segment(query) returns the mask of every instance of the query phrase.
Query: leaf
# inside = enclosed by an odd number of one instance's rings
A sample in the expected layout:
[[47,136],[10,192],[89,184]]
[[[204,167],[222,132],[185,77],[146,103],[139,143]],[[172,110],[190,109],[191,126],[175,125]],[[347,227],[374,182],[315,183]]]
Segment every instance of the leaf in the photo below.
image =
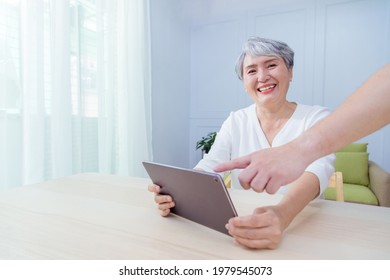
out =
[[211,132],[207,134],[207,136],[201,138],[196,144],[196,149],[201,149],[203,152],[208,153],[210,150],[215,140],[217,133],[218,132]]

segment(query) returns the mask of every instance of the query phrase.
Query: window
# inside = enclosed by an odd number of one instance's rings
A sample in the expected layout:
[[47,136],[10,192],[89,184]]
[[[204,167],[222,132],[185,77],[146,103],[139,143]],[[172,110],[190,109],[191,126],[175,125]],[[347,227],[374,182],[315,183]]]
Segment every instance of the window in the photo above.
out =
[[0,184],[0,188],[22,185],[81,172],[103,172],[144,175],[141,160],[150,160],[151,151],[149,61],[148,0],[80,0],[60,1],[0,0]]
[[0,117],[4,118],[6,113],[10,114],[19,112],[21,104],[20,79],[20,71],[19,32],[19,12],[18,1],[4,0],[0,0]]

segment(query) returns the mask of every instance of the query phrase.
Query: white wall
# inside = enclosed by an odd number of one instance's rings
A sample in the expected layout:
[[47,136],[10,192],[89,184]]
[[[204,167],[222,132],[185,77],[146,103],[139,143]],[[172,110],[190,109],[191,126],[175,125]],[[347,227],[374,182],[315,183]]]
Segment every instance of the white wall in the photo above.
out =
[[[286,41],[295,51],[294,79],[288,95],[288,99],[307,104],[318,104],[334,109],[374,71],[390,61],[390,0],[330,0],[304,1],[284,0],[278,1],[230,0],[203,0],[196,3],[192,0],[185,9],[193,11],[191,15],[191,29],[190,33],[191,47],[190,65],[191,97],[189,123],[190,130],[189,147],[189,165],[194,166],[202,154],[194,149],[196,141],[209,132],[218,130],[222,122],[228,115],[230,111],[238,109],[251,103],[234,72],[234,65],[242,44],[248,36],[255,35]],[[370,159],[375,161],[390,172],[390,126],[360,140],[369,142]]]
[[152,60],[152,97],[153,149],[154,161],[162,163],[188,167],[189,157],[188,148],[189,138],[189,109],[190,87],[189,65],[190,63],[190,31],[188,18],[182,15],[186,8],[182,6],[182,1],[178,0],[150,0],[151,12],[151,42],[152,46],[151,50]]

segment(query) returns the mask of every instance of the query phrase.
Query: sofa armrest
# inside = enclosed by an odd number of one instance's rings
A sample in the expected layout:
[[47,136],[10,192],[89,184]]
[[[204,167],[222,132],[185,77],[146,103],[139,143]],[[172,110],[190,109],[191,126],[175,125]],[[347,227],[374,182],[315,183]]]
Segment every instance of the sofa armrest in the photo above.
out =
[[369,161],[369,169],[370,187],[371,189],[377,197],[379,202],[379,205],[382,206],[390,207],[390,174],[373,161]]

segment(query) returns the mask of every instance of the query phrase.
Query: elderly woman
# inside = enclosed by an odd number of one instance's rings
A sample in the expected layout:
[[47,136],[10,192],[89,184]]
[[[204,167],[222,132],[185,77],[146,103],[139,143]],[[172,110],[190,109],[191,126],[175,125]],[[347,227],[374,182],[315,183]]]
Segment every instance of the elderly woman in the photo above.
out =
[[[243,82],[244,88],[254,102],[251,106],[231,113],[222,126],[207,158],[202,159],[194,168],[206,171],[213,171],[217,165],[235,158],[246,155],[258,150],[282,145],[292,141],[330,113],[328,109],[318,106],[310,106],[288,101],[286,97],[293,75],[294,53],[287,44],[278,41],[253,37],[244,44],[242,53],[239,57],[236,66],[237,75]],[[280,242],[284,231],[299,212],[312,200],[320,196],[327,185],[330,177],[334,171],[333,165],[334,155],[330,155],[319,159],[308,166],[303,174],[295,181],[279,189],[278,193],[284,194],[278,205],[258,207],[252,215],[233,218],[229,220],[226,226],[230,233],[238,244],[251,248],[276,248]],[[168,215],[174,202],[170,196],[159,195],[159,186],[151,184],[148,190],[156,194],[155,199],[163,217]],[[232,188],[240,187],[238,179],[239,170],[233,170],[232,175]]]

